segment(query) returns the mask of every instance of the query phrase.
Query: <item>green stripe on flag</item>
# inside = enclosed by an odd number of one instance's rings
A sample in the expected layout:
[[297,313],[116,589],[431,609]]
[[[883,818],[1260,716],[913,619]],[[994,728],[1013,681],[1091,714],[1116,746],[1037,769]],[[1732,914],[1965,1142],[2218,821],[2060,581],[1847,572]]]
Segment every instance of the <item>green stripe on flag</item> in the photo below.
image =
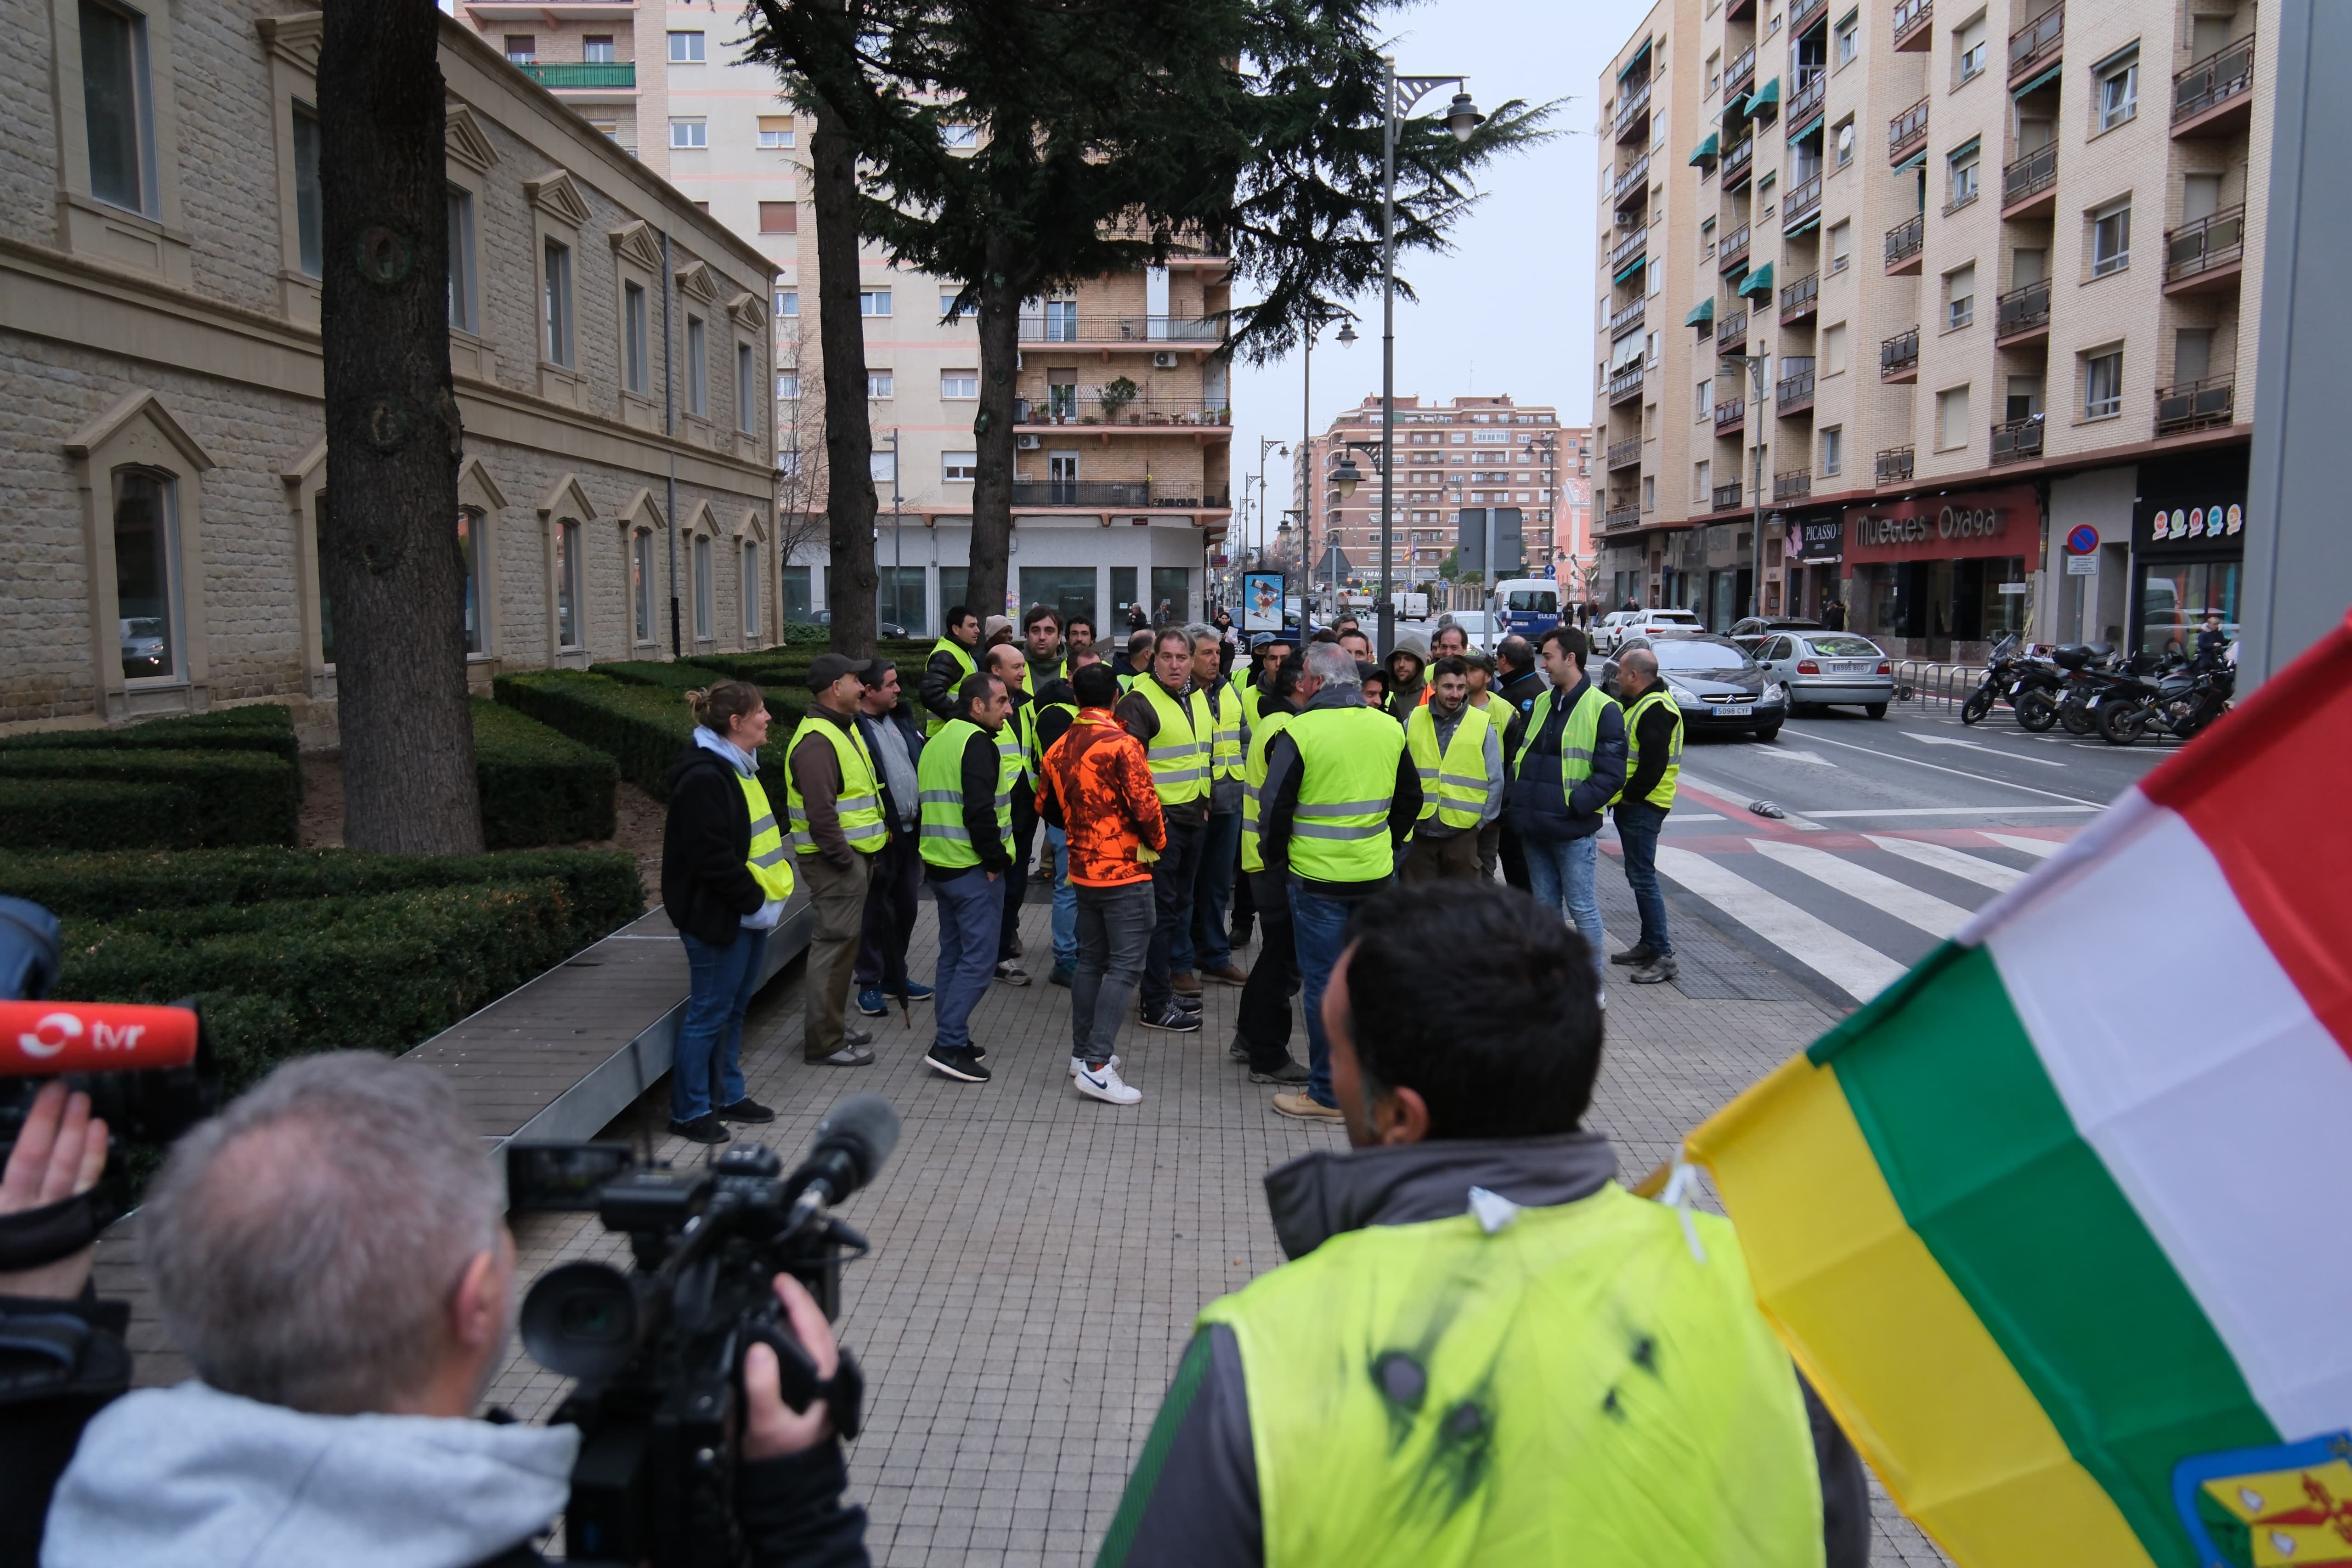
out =
[[2173,1464],[2189,1455],[2280,1442],[2219,1336],[2095,1151],[2080,1137],[2019,1019],[1989,952],[1947,945],[1910,978],[1821,1044],[1901,1210],[2051,1417],[2072,1454],[2111,1496],[2155,1562],[2196,1568],[2195,1555],[2176,1521],[2169,1495]]

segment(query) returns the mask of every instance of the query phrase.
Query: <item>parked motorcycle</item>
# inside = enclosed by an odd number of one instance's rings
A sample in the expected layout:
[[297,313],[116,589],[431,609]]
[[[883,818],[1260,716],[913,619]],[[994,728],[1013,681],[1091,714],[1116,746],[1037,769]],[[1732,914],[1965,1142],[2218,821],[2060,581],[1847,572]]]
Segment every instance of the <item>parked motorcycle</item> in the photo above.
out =
[[1990,715],[1998,703],[2006,701],[2012,709],[2021,726],[2035,733],[2048,731],[2057,720],[2056,693],[2063,684],[2063,677],[2049,664],[2030,656],[2014,635],[2004,638],[1991,651],[1979,688],[1963,703],[1960,714],[1963,724],[1975,725]]
[[2186,740],[2227,710],[2234,693],[2235,667],[2228,664],[2206,670],[2194,669],[2184,661],[2168,661],[2169,668],[2142,683],[2145,689],[2136,696],[2114,694],[2100,705],[2097,722],[2102,738],[2115,745],[2131,745],[2147,732],[2164,733]]
[[2053,662],[2066,674],[2056,698],[2057,721],[2071,735],[2086,736],[2095,731],[2098,708],[2111,694],[2121,692],[2137,693],[2137,677],[2154,663],[2150,655],[2119,655],[2106,643],[2062,645],[2053,652]]

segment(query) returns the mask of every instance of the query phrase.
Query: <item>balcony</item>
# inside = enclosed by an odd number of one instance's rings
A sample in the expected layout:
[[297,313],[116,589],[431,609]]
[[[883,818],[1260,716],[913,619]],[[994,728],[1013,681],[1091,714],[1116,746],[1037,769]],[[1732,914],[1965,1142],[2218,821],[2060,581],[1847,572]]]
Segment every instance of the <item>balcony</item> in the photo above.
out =
[[1014,479],[1012,483],[1011,504],[1016,507],[1132,510],[1229,510],[1229,491],[1204,491],[1200,486],[1132,481]]
[[1795,142],[1809,129],[1811,117],[1821,109],[1825,101],[1828,72],[1824,68],[1814,67],[1800,69],[1795,76],[1795,90],[1783,113],[1788,140]]
[[1638,299],[1613,311],[1609,321],[1609,333],[1612,339],[1622,336],[1628,331],[1642,327],[1645,319],[1645,299]]
[[1916,327],[1906,332],[1884,341],[1881,347],[1881,381],[1890,384],[1916,383],[1917,377],[1920,332]]
[[1724,153],[1719,169],[1725,190],[1744,181],[1751,172],[1754,139],[1752,132]]
[[1223,342],[1227,327],[1223,320],[1168,316],[1088,314],[1055,311],[1042,315],[1025,314],[1018,321],[1018,338],[1020,342],[1069,343],[1098,348],[1121,347],[1149,349],[1187,344],[1210,345]]
[[1633,526],[1639,522],[1640,510],[1634,503],[1607,508],[1601,515],[1604,530],[1616,530]]
[[635,63],[631,62],[518,63],[518,68],[551,91],[560,92],[634,90],[636,87]]
[[1612,470],[1639,465],[1643,440],[1641,437],[1635,436],[1610,444],[1606,449],[1605,459],[1607,468]]
[[1776,502],[1808,497],[1811,491],[1812,476],[1810,470],[1798,470],[1793,472],[1775,474],[1773,481],[1773,498]]
[[1145,433],[1174,427],[1229,427],[1233,420],[1229,405],[1197,398],[1167,397],[1153,394],[1136,395],[1131,384],[1127,388],[1091,385],[1071,388],[1075,395],[1051,395],[1042,400],[1015,398],[1016,428],[1098,427],[1105,433]]
[[1783,374],[1777,384],[1775,402],[1778,415],[1786,417],[1810,411],[1813,406],[1815,389],[1815,361],[1811,357],[1784,357],[1780,360]]
[[1715,432],[1717,437],[1727,437],[1744,429],[1746,405],[1744,398],[1715,403],[1711,412]]
[[1916,275],[1921,270],[1924,244],[1924,215],[1918,215],[1887,231],[1885,238],[1885,271],[1888,276]]
[[1897,0],[1893,12],[1893,48],[1897,52],[1927,51],[1932,44],[1932,0]]
[[2254,40],[2251,35],[2186,68],[2175,76],[2171,124],[2174,136],[2218,137],[2234,134],[2244,129],[2250,116]]
[[2234,376],[2224,374],[2180,384],[2157,391],[2156,436],[2166,437],[2234,422]]
[[2063,37],[2064,6],[2058,4],[2011,37],[2009,57],[2010,86],[2013,89],[2059,54]]
[[1908,482],[1913,478],[1915,457],[1914,447],[1906,446],[1877,451],[1875,461],[1875,484],[1880,487]]
[[2050,328],[2052,290],[2049,280],[2043,279],[2021,286],[1997,297],[1996,346],[2005,348],[2046,335]]
[[2004,166],[2002,180],[2002,216],[2006,221],[2042,216],[2054,207],[2056,176],[2058,170],[2058,145],[2053,142]]
[[1716,330],[1717,349],[1717,353],[1734,353],[1744,349],[1748,338],[1750,314],[1745,308],[1725,314],[1717,322]]
[[1927,136],[1930,99],[1923,99],[1889,121],[1889,157],[1892,163],[1900,164],[1912,153],[1925,147]]
[[1822,198],[1822,174],[1815,173],[1791,187],[1783,200],[1782,214],[1784,232],[1793,232],[1798,226],[1819,213]]
[[1616,175],[1612,187],[1612,205],[1623,205],[1633,195],[1646,193],[1646,179],[1650,163],[1650,154],[1645,151],[1627,168]]
[[1714,486],[1711,496],[1711,510],[1717,512],[1738,510],[1743,504],[1743,486],[1737,481],[1731,484]]
[[1819,279],[1815,273],[1796,280],[1781,288],[1780,298],[1780,318],[1781,325],[1788,326],[1815,314],[1818,307]]
[[2046,416],[2037,415],[1992,425],[1990,434],[1990,464],[1998,466],[2041,458],[2044,449],[2044,431]]
[[1793,0],[1789,11],[1788,24],[1789,36],[1792,38],[1799,37],[1813,20],[1826,10],[1827,0]]
[[1612,247],[1609,265],[1612,274],[1622,269],[1629,263],[1645,255],[1646,249],[1646,225],[1634,230]]
[[1611,374],[1607,384],[1606,395],[1612,405],[1640,395],[1643,382],[1644,367],[1638,360]]
[[1727,107],[1734,97],[1743,94],[1752,87],[1757,61],[1756,49],[1751,46],[1734,58],[1725,70],[1722,79],[1723,100]]
[[1743,224],[1725,236],[1719,246],[1717,259],[1719,270],[1728,272],[1746,261],[1750,245],[1750,226]]
[[2242,203],[2190,223],[2166,234],[2165,293],[2179,295],[2235,291],[2242,269],[2245,209]]
[[1622,140],[1636,124],[1645,121],[1652,92],[1652,82],[1646,79],[1637,86],[1628,89],[1614,116],[1612,134]]

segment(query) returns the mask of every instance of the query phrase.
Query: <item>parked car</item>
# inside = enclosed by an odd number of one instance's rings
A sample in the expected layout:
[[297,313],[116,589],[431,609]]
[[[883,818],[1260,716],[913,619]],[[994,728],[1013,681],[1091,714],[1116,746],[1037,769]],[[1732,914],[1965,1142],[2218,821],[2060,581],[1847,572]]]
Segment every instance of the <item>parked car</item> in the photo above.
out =
[[1819,705],[1860,705],[1874,719],[1883,718],[1892,699],[1895,683],[1888,657],[1873,640],[1853,634],[1830,631],[1780,632],[1769,637],[1756,658],[1789,689],[1792,713]]
[[145,677],[170,673],[163,618],[157,616],[131,616],[119,619],[120,656],[125,677]]
[[1449,612],[1441,619],[1435,631],[1431,634],[1433,640],[1437,631],[1442,631],[1448,621],[1464,631],[1470,647],[1476,649],[1491,649],[1500,638],[1493,627],[1488,613],[1481,610],[1458,610]]
[[1772,634],[1784,631],[1797,632],[1823,630],[1822,622],[1811,618],[1787,616],[1759,616],[1745,618],[1736,623],[1728,634],[1733,640],[1738,643],[1753,656],[1760,656],[1760,650],[1770,640]]
[[[1705,632],[1704,624],[1693,611],[1670,608],[1654,608],[1643,610],[1613,612],[1596,625],[1596,645],[1605,651],[1613,652],[1636,637],[1652,637],[1672,634]],[[1597,640],[1603,634],[1608,639],[1604,642]]]
[[[901,626],[889,620],[877,620],[877,637],[882,638],[903,639],[908,637],[910,634]],[[818,625],[829,626],[833,621],[830,609],[817,612],[815,619]]]
[[1618,660],[1633,647],[1646,647],[1657,658],[1661,679],[1681,711],[1687,734],[1751,731],[1761,742],[1776,737],[1789,713],[1788,689],[1772,672],[1753,659],[1731,639],[1713,634],[1675,632],[1626,638],[1624,645],[1601,665],[1600,683],[1606,693],[1622,698],[1616,681]]

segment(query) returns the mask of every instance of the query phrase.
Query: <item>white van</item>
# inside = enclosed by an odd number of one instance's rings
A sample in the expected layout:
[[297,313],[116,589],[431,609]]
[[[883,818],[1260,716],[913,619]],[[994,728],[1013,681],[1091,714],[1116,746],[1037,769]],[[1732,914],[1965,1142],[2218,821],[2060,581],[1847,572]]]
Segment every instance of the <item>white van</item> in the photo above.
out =
[[1505,579],[1496,583],[1491,602],[1496,619],[1496,637],[1517,635],[1532,639],[1560,623],[1559,584],[1553,579],[1544,578]]

